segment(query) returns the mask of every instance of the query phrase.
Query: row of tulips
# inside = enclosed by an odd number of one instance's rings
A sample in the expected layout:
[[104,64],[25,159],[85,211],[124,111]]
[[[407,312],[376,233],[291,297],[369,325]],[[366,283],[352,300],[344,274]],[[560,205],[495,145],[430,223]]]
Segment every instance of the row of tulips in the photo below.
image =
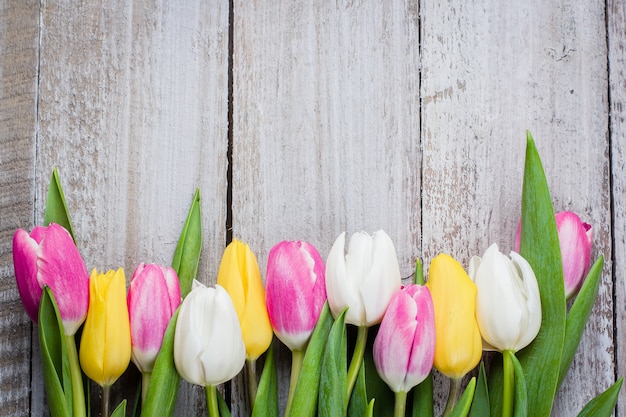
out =
[[[529,391],[517,353],[530,345],[543,327],[542,298],[546,289],[529,262],[518,253],[523,241],[523,224],[518,231],[516,250],[506,257],[494,243],[479,257],[472,257],[467,270],[448,254],[440,254],[431,260],[426,284],[419,267],[413,283],[403,286],[394,244],[385,232],[353,234],[346,249],[346,233],[339,234],[325,261],[314,246],[304,241],[282,241],[270,249],[264,281],[255,256],[247,244],[235,239],[226,247],[220,264],[215,287],[207,287],[185,272],[185,280],[194,279],[187,292],[175,268],[141,263],[132,276],[127,294],[123,269],[88,273],[70,231],[55,223],[34,228],[30,234],[19,228],[12,239],[16,282],[26,311],[35,323],[41,320],[47,293],[57,306],[71,369],[71,405],[53,415],[86,416],[81,372],[103,387],[103,415],[108,415],[108,390],[132,361],[142,374],[142,399],[147,405],[153,397],[148,390],[166,390],[165,383],[150,384],[153,371],[163,378],[158,361],[167,362],[169,340],[175,373],[189,382],[206,388],[209,414],[213,417],[230,415],[215,387],[237,376],[246,364],[249,400],[254,416],[278,415],[276,403],[267,397],[276,392],[276,379],[268,384],[264,375],[272,373],[273,357],[269,352],[259,386],[255,361],[267,352],[275,336],[292,351],[291,381],[285,415],[374,415],[374,404],[365,393],[365,359],[369,332],[374,342],[371,354],[377,374],[395,395],[394,415],[405,416],[407,396],[416,386],[427,387],[433,367],[452,381],[444,416],[462,416],[483,415],[474,396],[476,381],[473,377],[460,397],[462,378],[477,367],[485,350],[502,352],[502,381],[488,388],[501,396],[495,409],[504,416],[534,414],[527,401]],[[562,300],[576,297],[590,268],[592,228],[572,212],[562,212],[553,216],[563,278],[559,286]],[[347,362],[346,324],[357,328],[351,361]],[[568,367],[578,342],[565,343],[560,365]],[[357,413],[347,408],[358,395],[364,397],[363,406]],[[612,408],[617,394],[597,401]],[[77,355],[74,337],[84,321]],[[186,225],[183,234],[199,235],[199,223],[189,232]],[[482,368],[478,386],[487,391]],[[312,414],[303,410],[313,396]],[[432,392],[425,408],[432,415]],[[522,215],[522,223],[533,219]]]

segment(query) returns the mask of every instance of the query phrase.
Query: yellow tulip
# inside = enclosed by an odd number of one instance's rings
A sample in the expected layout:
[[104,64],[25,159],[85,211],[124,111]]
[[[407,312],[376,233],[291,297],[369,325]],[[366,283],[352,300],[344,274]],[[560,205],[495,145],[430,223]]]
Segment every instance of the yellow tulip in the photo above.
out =
[[260,270],[255,255],[247,245],[235,238],[225,249],[218,272],[217,283],[227,291],[233,302],[241,327],[242,335],[246,349],[246,358],[251,361],[255,360],[268,349],[272,339],[273,333],[266,308],[265,291],[261,277]]
[[81,366],[86,375],[103,387],[111,386],[123,373],[129,365],[131,354],[131,345],[129,316],[126,299],[126,286],[123,268],[116,271],[111,270],[103,274],[93,270],[90,277],[89,307],[81,339],[80,350],[80,360]]
[[434,366],[443,374],[452,379],[458,379],[470,371],[479,363],[482,352],[482,340],[475,315],[476,305],[477,288],[461,265],[449,255],[441,254],[432,260],[429,272],[429,279],[427,284],[432,296],[435,314],[436,341],[434,362]]

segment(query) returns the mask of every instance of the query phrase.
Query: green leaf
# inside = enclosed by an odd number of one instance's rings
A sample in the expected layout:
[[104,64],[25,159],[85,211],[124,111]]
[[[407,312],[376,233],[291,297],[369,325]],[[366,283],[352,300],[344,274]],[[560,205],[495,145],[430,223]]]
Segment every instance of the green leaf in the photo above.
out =
[[54,167],[49,186],[44,217],[44,225],[47,226],[51,223],[59,224],[67,230],[75,241],[75,236],[71,222],[65,198],[56,167],[55,169]]
[[376,369],[373,357],[373,344],[378,331],[379,326],[372,326],[368,332],[368,339],[364,357],[366,380],[366,391],[370,400],[374,398],[376,399],[374,406],[374,415],[379,416],[386,416],[394,414],[395,395],[384,381],[380,377]]
[[141,416],[146,417],[161,416],[166,417],[173,416],[180,379],[175,367],[173,355],[174,341],[176,322],[180,308],[180,306],[171,318],[164,336],[161,348],[157,357],[146,396],[145,402],[142,404]]
[[375,399],[372,399],[369,403],[366,411],[363,416],[366,417],[373,417],[374,415],[374,409]]
[[418,259],[416,259],[416,264],[414,276],[413,283],[419,285],[424,285],[425,282],[424,277],[423,270],[423,266],[421,261],[418,257]]
[[127,401],[125,400],[123,400],[116,408],[113,412],[110,417],[124,417],[126,413],[126,405]]
[[[560,249],[553,208],[544,170],[532,137],[528,131],[522,198],[522,224],[520,253],[530,264],[537,278],[541,298],[542,312],[542,324],[538,335],[530,345],[518,353],[518,358],[524,370],[528,388],[528,414],[535,417],[549,417],[556,392],[565,334],[566,305]],[[490,369],[489,388],[491,407],[491,415],[501,415],[502,385],[502,369],[495,366]]]
[[592,312],[595,301],[598,293],[602,275],[604,257],[601,255],[591,268],[578,294],[567,315],[563,353],[561,360],[559,373],[558,388],[561,385],[569,369],[579,345],[587,322]]
[[433,392],[433,382],[432,371],[423,382],[419,384],[413,389],[412,408],[412,417],[434,417]]
[[481,361],[480,366],[477,385],[474,395],[474,398],[471,406],[470,417],[490,417],[489,398],[485,369],[483,360]]
[[39,321],[38,330],[41,349],[41,356],[43,376],[49,411],[52,417],[67,417],[73,415],[71,380],[69,363],[64,332],[58,309],[51,290],[44,285],[39,311]]
[[202,245],[202,233],[200,199],[200,191],[197,189],[194,195],[190,209],[178,242],[174,255],[172,263],[172,268],[177,272],[180,283],[181,295],[183,298],[190,292],[193,280],[196,278],[199,264]]
[[268,349],[262,373],[259,382],[257,394],[252,414],[252,417],[279,417],[278,398],[278,379],[274,356],[273,341]]
[[219,414],[220,412],[220,417],[231,417],[231,413],[227,403],[226,402],[219,390],[216,390],[216,395],[217,395]]
[[468,415],[472,402],[475,390],[476,384],[476,378],[472,377],[463,393],[455,407],[449,417],[465,417]]
[[511,355],[511,359],[512,358],[515,376],[515,394],[514,417],[526,417],[528,414],[528,403],[527,386],[525,377],[523,369],[519,361],[515,355]]
[[348,404],[348,417],[362,417],[367,410],[368,404],[366,385],[365,368],[365,363],[362,361],[353,391]]
[[347,309],[344,309],[336,319],[332,326],[322,362],[322,368],[320,377],[319,402],[318,412],[320,417],[329,417],[344,416],[347,411],[347,342],[345,322],[345,316]]
[[297,410],[298,417],[313,417],[317,416],[317,405],[321,372],[321,364],[333,321],[327,302],[323,308],[306,350],[301,369],[296,386],[291,407],[292,410]]
[[584,407],[578,415],[578,417],[610,417],[615,407],[623,381],[623,377],[622,377],[608,389],[594,398]]

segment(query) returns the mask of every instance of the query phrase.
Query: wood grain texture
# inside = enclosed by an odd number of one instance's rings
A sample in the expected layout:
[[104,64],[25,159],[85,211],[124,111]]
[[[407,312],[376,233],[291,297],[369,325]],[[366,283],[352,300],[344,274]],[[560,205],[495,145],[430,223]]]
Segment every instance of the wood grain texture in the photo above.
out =
[[[512,249],[519,216],[526,129],[531,129],[543,161],[556,210],[573,210],[594,226],[594,258],[601,253],[611,260],[611,217],[607,99],[606,41],[604,21],[604,3],[594,1],[506,4],[488,0],[470,3],[454,1],[424,2],[422,10],[422,124],[424,157],[423,190],[423,253],[427,260],[441,251],[450,253],[466,266],[472,255],[480,254],[495,241],[505,253]],[[614,348],[611,261],[606,264],[599,296],[576,357],[553,410],[555,416],[575,416],[586,402],[614,381]]]
[[[234,236],[248,242],[257,255],[264,276],[268,251],[281,240],[306,240],[316,246],[325,260],[333,242],[342,231],[349,232],[385,230],[395,242],[403,275],[411,275],[420,242],[419,55],[418,2],[315,2],[299,1],[253,2],[236,1],[234,11],[233,229]],[[289,355],[281,356],[283,380],[288,381]],[[281,391],[281,404],[286,402],[286,382]]]
[[[616,348],[616,377],[626,376],[626,221],[626,31],[624,27],[626,20],[626,2],[617,0],[607,2],[608,53],[610,89],[611,170],[613,211],[613,242],[614,246],[613,269],[613,277],[615,288]],[[626,416],[626,401],[624,397],[624,387],[622,389],[617,408],[617,415]]]
[[[198,1],[175,4],[164,2],[93,1],[87,2],[46,2],[42,10],[41,70],[39,112],[40,137],[37,143],[37,194],[36,219],[42,219],[48,179],[53,167],[58,167],[75,228],[78,243],[89,269],[106,270],[123,266],[128,281],[139,262],[170,263],[196,187],[201,190],[203,221],[203,251],[199,279],[206,283],[215,282],[218,261],[225,243],[227,119],[228,3],[224,1]],[[189,416],[203,415],[204,391],[182,382],[176,414]],[[137,372],[131,363],[126,383],[116,384],[117,389],[132,392]]]
[[33,224],[35,147],[38,43],[38,2],[32,1],[22,2],[0,1],[0,83],[0,277],[0,400],[2,415],[14,417],[30,415],[31,332],[32,325],[22,306],[16,286],[12,261],[12,237],[18,226],[30,230]]

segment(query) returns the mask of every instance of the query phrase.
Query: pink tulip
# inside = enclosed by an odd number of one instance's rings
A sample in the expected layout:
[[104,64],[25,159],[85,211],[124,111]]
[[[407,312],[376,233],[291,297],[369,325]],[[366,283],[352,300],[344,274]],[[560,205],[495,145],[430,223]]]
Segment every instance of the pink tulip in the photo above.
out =
[[181,302],[181,295],[178,277],[175,271],[170,267],[166,267],[155,264],[142,264],[138,265],[132,277],[127,300],[129,313],[132,349],[132,360],[141,372],[152,372],[156,358],[159,352],[167,326],[173,314]]
[[[572,212],[566,211],[555,214],[556,225],[558,233],[562,260],[566,298],[569,299],[579,291],[589,270],[590,266],[593,230],[591,225],[581,221],[578,215]],[[518,231],[516,239],[516,251],[519,251],[520,241],[520,227],[518,227]]]
[[324,263],[317,249],[309,243],[300,241],[283,241],[274,246],[270,252],[268,260],[266,280],[266,304],[271,324],[278,338],[292,350],[301,350],[307,342],[317,322],[322,309],[326,300],[325,277],[325,268]]
[[86,318],[89,301],[89,276],[83,260],[70,234],[62,226],[53,223],[46,227],[40,226],[34,228],[30,234],[20,228],[16,231],[13,238],[13,257],[16,280],[19,293],[26,311],[33,322],[37,323],[39,306],[43,287],[47,285],[51,289],[58,307],[66,336],[74,335]]
[[378,373],[394,392],[407,392],[426,378],[432,369],[435,350],[435,327],[433,302],[428,287],[411,284],[398,291],[393,295],[382,321],[373,345],[373,358]]

